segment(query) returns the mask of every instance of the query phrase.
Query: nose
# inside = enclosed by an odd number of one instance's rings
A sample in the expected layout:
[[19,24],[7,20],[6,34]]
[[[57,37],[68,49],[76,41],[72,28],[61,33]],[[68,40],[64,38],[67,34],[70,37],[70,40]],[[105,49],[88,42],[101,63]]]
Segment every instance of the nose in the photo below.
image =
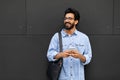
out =
[[68,22],[71,21],[67,18],[63,20],[66,22]]
[[65,22],[69,22],[69,19],[66,19]]

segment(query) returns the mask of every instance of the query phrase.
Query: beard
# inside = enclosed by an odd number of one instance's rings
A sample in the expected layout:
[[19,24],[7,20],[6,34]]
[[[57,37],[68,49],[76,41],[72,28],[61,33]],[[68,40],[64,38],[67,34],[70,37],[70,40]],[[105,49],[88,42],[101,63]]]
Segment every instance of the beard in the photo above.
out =
[[73,24],[68,22],[66,22],[65,24],[64,22],[64,28],[67,30],[71,30],[74,26],[74,22]]

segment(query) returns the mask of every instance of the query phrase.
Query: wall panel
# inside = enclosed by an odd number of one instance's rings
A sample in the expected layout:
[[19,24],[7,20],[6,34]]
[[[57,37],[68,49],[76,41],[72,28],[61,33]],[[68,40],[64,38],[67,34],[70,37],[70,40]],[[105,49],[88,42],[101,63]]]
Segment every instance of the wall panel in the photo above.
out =
[[120,4],[119,6],[120,2],[119,0],[114,0],[114,29],[113,27],[114,34],[120,34]]
[[58,1],[54,0],[53,1],[45,0],[27,0],[27,6],[28,12],[27,10],[28,16],[28,25],[30,26],[28,34],[48,34],[55,33],[58,29],[59,28],[63,25],[63,18],[64,12],[66,8],[71,7],[75,8],[80,11],[81,16],[80,23],[79,27],[78,28],[82,31],[89,34],[112,34],[113,20],[113,0],[82,0],[70,1],[62,0]]
[[24,34],[26,30],[26,28],[25,21],[26,23],[25,14],[25,0],[0,0],[0,34]]

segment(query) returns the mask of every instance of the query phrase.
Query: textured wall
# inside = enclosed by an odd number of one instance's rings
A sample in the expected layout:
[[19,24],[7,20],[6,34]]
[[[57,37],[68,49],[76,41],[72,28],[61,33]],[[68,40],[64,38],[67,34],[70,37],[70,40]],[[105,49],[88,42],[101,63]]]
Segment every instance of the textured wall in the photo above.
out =
[[119,77],[120,69],[119,71],[120,63],[119,65],[120,57],[119,59],[120,53],[120,48],[119,50],[120,44],[120,5],[119,7],[120,1],[118,0],[68,0],[70,1],[64,0],[51,0],[53,1],[45,0],[0,0],[0,80],[47,80],[46,74],[47,62],[46,54],[49,43],[52,36],[61,26],[63,23],[63,18],[64,10],[69,7],[71,7],[75,8],[79,10],[81,14],[81,17],[79,26],[79,30],[85,33],[89,36],[91,43],[93,54],[92,62],[88,65],[85,68],[86,80],[120,80],[120,75]]

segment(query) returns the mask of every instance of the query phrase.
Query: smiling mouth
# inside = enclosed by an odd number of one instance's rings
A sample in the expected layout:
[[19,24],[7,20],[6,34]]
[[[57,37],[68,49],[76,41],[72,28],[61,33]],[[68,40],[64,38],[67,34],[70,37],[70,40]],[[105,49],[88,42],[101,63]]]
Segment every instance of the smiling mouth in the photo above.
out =
[[65,25],[72,25],[69,23],[65,23]]

